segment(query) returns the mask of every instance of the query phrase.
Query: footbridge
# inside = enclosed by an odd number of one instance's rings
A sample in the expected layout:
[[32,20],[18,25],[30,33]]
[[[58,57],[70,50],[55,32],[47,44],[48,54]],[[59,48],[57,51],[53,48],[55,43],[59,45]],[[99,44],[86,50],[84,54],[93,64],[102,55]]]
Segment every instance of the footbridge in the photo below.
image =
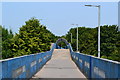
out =
[[[3,60],[0,61],[0,79],[14,79],[23,78],[32,80],[33,79],[37,78],[42,79],[46,79],[48,80],[52,78],[62,78],[69,79],[71,78],[78,79],[78,80],[82,78],[82,79],[84,78],[85,80],[94,78],[95,80],[102,79],[111,79],[120,80],[120,62],[99,58],[92,56],[80,53],[77,53],[72,50],[72,46],[64,39],[61,38],[57,40],[56,43],[53,43],[50,51],[46,51],[48,52],[34,54],[22,56],[15,58],[14,58]],[[61,41],[65,42],[66,46],[66,49],[60,49],[60,47],[58,45],[59,41],[60,43]]]

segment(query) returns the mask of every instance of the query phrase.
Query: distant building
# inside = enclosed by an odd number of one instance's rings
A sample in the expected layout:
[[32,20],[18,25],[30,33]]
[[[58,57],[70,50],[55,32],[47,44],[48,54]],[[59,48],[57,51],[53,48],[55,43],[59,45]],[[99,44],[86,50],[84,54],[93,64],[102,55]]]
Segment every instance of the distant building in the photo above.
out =
[[120,2],[119,0],[118,7],[118,27],[119,25],[118,30],[119,32],[120,30]]

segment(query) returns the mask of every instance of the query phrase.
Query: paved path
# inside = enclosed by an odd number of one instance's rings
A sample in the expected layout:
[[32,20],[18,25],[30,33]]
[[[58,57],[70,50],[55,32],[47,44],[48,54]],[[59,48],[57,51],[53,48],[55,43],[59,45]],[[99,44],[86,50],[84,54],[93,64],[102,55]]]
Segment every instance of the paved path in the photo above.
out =
[[49,60],[43,68],[32,77],[35,78],[85,78],[85,77],[79,70],[75,64],[71,59],[70,57],[70,53],[68,49],[55,49],[52,56],[51,60]]

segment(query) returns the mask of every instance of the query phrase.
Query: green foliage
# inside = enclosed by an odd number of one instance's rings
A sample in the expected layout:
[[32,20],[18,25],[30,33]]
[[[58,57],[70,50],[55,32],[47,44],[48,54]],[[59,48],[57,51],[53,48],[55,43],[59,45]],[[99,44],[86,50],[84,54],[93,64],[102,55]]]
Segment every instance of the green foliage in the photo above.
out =
[[9,32],[7,29],[3,28],[2,27],[3,31],[2,29],[2,34],[3,44],[2,42],[3,48],[2,52],[3,56],[3,60],[4,59],[12,57],[15,57],[25,55],[33,54],[46,51],[50,50],[51,43],[55,42],[57,38],[57,37],[48,30],[47,30],[45,26],[41,25],[38,19],[32,18],[24,23],[26,24],[24,25],[20,28],[19,33],[14,35],[14,38],[11,30]]
[[0,59],[2,59],[2,26],[0,26]]
[[0,27],[2,31],[1,35],[2,33],[2,57],[3,59],[13,57],[12,51],[11,48],[11,44],[10,46],[11,42],[12,37],[13,39],[13,34],[11,30],[5,29],[4,27],[0,26]]
[[[120,61],[120,32],[117,31],[117,27],[118,28],[116,25],[112,25],[108,26],[109,25],[103,25],[105,26],[101,26],[101,56],[102,58],[106,58],[114,60]],[[82,54],[83,53],[91,55],[97,56],[98,50],[97,52],[98,46],[98,34],[97,32],[98,28],[90,28],[81,27],[77,28],[79,29],[79,50]],[[71,28],[69,32],[68,33],[67,35],[66,33],[66,39],[70,42],[72,46],[74,51],[76,51],[76,35],[77,29],[75,28]],[[73,37],[72,35],[73,40],[72,38],[72,44],[71,42],[71,38],[70,33],[72,33]]]
[[[74,51],[76,51],[76,36],[77,28],[71,28],[69,32],[65,36],[59,37],[61,36],[56,36],[48,30],[47,31],[46,26],[41,25],[38,19],[32,18],[31,19],[25,22],[25,26],[24,24],[20,29],[18,34],[13,35],[12,30],[5,29],[4,27],[0,26],[0,52],[2,48],[2,57],[3,59],[15,57],[25,55],[34,54],[36,53],[48,51],[50,49],[51,43],[55,43],[58,38],[66,38],[69,43],[71,43],[72,46]],[[113,60],[120,61],[120,32],[117,31],[117,27],[118,28],[116,25],[112,25],[108,26],[109,25],[103,25],[105,26],[101,26],[101,57],[104,58],[112,59]],[[79,50],[82,54],[83,53],[91,55],[97,56],[98,50],[97,52],[98,46],[98,33],[97,33],[98,28],[92,28],[80,27],[78,28],[79,30]],[[60,42],[58,45],[64,48],[67,45],[63,42]],[[72,44],[71,41],[71,32],[72,34]],[[1,51],[0,53],[1,55]]]
[[59,46],[63,48],[67,47],[66,46],[65,42],[62,42],[62,41],[58,43],[58,47]]

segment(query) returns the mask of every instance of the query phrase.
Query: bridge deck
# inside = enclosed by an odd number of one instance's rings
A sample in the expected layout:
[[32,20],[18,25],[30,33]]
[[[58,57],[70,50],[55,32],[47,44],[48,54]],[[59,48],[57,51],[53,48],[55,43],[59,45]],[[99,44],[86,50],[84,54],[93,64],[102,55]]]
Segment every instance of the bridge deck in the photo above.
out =
[[71,59],[69,50],[67,49],[55,49],[52,56],[51,60],[47,62],[45,66],[38,72],[32,77],[35,78],[85,78],[85,77],[82,73],[82,71],[81,73],[75,64]]

